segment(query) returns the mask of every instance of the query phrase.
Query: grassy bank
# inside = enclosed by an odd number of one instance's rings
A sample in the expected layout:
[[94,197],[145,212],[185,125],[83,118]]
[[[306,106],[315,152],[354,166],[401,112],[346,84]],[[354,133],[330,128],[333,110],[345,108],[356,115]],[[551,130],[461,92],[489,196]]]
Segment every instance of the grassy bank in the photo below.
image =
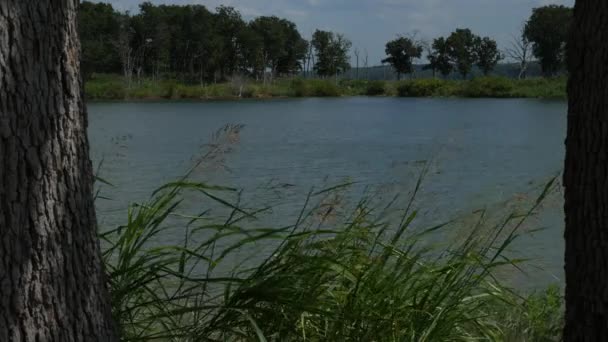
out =
[[204,85],[191,85],[169,80],[158,81],[144,80],[129,84],[121,77],[109,75],[96,75],[86,83],[86,97],[91,100],[134,100],[187,99],[200,100],[215,99],[264,98],[300,97],[376,96],[425,97],[507,98],[533,98],[566,99],[566,78],[545,79],[539,78],[520,80],[496,77],[480,78],[464,81],[433,79],[419,79],[394,82],[341,80],[338,84],[332,80],[294,79],[282,79],[266,84],[251,82],[235,82]]
[[[310,193],[301,214],[283,227],[259,228],[253,223],[262,212],[241,208],[228,200],[236,190],[184,180],[164,186],[145,204],[131,206],[126,225],[103,236],[109,246],[105,255],[110,281],[114,312],[125,341],[160,339],[170,341],[558,341],[561,327],[562,301],[558,288],[527,295],[518,293],[502,284],[497,275],[519,262],[508,258],[506,251],[509,245],[520,233],[518,229],[534,207],[522,215],[511,215],[497,225],[489,225],[483,215],[470,227],[447,224],[423,228],[416,223],[417,211],[411,208],[403,211],[400,220],[386,221],[382,208],[374,207],[372,199],[364,199],[351,210],[336,207],[338,218],[328,218],[326,200],[347,187],[343,186]],[[230,212],[227,219],[185,210],[184,198],[201,203],[218,202]],[[435,234],[450,235],[455,228],[462,233],[458,239],[442,244],[429,244]],[[176,234],[183,236],[177,244],[159,243]]]
[[[509,257],[509,247],[524,231],[524,222],[537,212],[545,197],[555,189],[552,181],[519,209],[494,218],[486,211],[474,212],[472,217],[426,226],[421,222],[415,199],[421,188],[422,176],[406,197],[402,208],[397,208],[394,199],[387,203],[371,195],[350,204],[336,199],[346,198],[352,184],[343,184],[302,194],[302,210],[286,222],[272,220],[274,227],[259,225],[261,217],[272,214],[271,209],[242,203],[240,191],[192,180],[193,171],[184,178],[159,188],[147,202],[129,207],[124,225],[101,235],[114,315],[125,341],[361,341],[558,341],[562,322],[562,297],[557,287],[531,294],[521,293],[504,285],[504,274],[521,268],[524,262]],[[222,131],[228,144],[236,143],[229,128]],[[214,145],[206,156],[214,156]]]

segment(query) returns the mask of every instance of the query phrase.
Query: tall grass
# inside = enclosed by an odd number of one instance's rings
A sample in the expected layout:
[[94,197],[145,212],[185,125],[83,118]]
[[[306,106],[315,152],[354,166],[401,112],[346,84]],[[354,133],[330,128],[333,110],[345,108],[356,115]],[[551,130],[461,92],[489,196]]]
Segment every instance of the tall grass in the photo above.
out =
[[[256,224],[267,209],[245,209],[239,206],[239,190],[192,181],[189,175],[159,188],[146,203],[130,205],[125,225],[101,234],[105,248],[104,255],[112,297],[113,313],[125,341],[161,340],[166,341],[373,341],[552,341],[558,339],[561,322],[561,297],[557,289],[525,297],[504,286],[497,273],[507,267],[517,267],[520,261],[508,258],[508,247],[522,233],[521,226],[535,212],[555,185],[551,180],[526,211],[510,213],[498,221],[489,220],[486,211],[479,211],[472,225],[463,227],[458,220],[427,227],[420,226],[414,200],[421,186],[421,178],[398,216],[393,215],[396,201],[381,204],[371,197],[363,198],[352,206],[332,204],[331,198],[348,190],[351,184],[343,184],[318,191],[311,191],[303,198],[302,211],[287,224],[264,228]],[[445,240],[456,231],[461,238]],[[224,215],[217,214],[217,208],[223,208]]]
[[265,84],[260,82],[239,80],[238,85],[234,82],[202,85],[181,83],[173,80],[154,81],[145,79],[128,84],[121,77],[109,75],[97,75],[86,83],[86,94],[88,99],[97,100],[191,99],[195,100],[218,99],[308,97],[367,96],[438,97],[456,97],[525,98],[543,98],[566,99],[566,78],[561,78],[517,80],[499,77],[482,77],[464,81],[433,79],[417,79],[393,82],[358,80],[342,80],[338,82],[331,79],[322,80],[316,79],[279,79]]

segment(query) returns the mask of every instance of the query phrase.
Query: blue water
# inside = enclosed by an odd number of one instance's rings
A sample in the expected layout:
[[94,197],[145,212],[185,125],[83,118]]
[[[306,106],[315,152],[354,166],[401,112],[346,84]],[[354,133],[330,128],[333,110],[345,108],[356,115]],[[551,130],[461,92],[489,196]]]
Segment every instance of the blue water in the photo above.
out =
[[[421,209],[425,220],[431,222],[469,213],[476,209],[499,210],[514,200],[533,197],[551,177],[557,175],[562,168],[566,127],[566,102],[514,99],[411,99],[388,98],[340,98],[336,99],[296,99],[267,101],[128,103],[89,103],[90,135],[93,162],[96,166],[103,160],[100,175],[115,186],[103,188],[102,194],[113,200],[97,200],[100,225],[105,229],[124,223],[127,203],[145,200],[156,187],[184,174],[197,158],[204,154],[214,132],[228,123],[243,124],[238,143],[195,173],[196,177],[214,184],[227,185],[244,190],[244,199],[254,203],[265,203],[282,208],[276,212],[286,218],[298,211],[311,187],[320,188],[348,181],[356,182],[350,195],[353,199],[368,192],[391,199],[393,194],[410,192],[423,169],[428,168],[417,204]],[[541,216],[530,224],[547,229],[527,237],[517,245],[540,268],[529,277],[532,284],[561,282],[563,253],[561,199],[557,193],[544,205]],[[282,192],[281,196],[270,195],[270,188]]]

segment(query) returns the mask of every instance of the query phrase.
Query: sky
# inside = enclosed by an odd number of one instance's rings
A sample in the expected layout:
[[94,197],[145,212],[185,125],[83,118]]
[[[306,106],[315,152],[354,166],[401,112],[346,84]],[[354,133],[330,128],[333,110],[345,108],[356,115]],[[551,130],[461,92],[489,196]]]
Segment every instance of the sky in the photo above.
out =
[[[477,35],[491,37],[497,41],[501,49],[508,47],[513,38],[519,31],[533,8],[551,4],[573,6],[575,0],[149,0],[155,4],[202,4],[212,10],[221,4],[237,8],[246,20],[262,15],[275,15],[295,22],[304,38],[309,38],[316,28],[345,34],[353,43],[353,47],[361,51],[361,57],[367,51],[370,65],[378,65],[384,57],[384,44],[400,35],[409,35],[417,31],[417,37],[428,40],[441,36],[446,36],[456,28],[469,28]],[[138,4],[143,0],[102,0],[112,4],[117,10],[137,12]]]

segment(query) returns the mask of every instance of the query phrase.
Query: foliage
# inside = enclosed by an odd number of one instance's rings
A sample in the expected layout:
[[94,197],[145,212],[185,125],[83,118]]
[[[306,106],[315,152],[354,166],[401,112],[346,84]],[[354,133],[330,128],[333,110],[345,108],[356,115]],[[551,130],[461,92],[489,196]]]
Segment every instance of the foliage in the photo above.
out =
[[295,24],[284,19],[273,16],[271,17],[258,17],[249,24],[251,31],[255,33],[261,40],[263,48],[261,49],[262,63],[262,69],[257,71],[257,73],[263,72],[266,68],[270,69],[272,73],[278,72],[284,74],[293,74],[302,69],[301,60],[303,60],[308,49],[307,42],[303,40],[296,28]]
[[367,89],[366,87],[365,95],[371,96],[375,96],[384,95],[386,91],[386,83],[383,81],[372,81],[367,84]]
[[[521,225],[538,207],[554,186],[551,181],[530,208],[521,213],[512,213],[497,221],[488,219],[485,212],[477,213],[470,227],[458,220],[425,228],[418,221],[414,201],[422,183],[420,178],[400,216],[391,219],[392,208],[368,196],[350,205],[339,201],[351,185],[343,184],[307,194],[304,207],[293,221],[277,228],[259,227],[256,223],[268,210],[245,209],[239,206],[239,190],[193,181],[188,176],[157,189],[148,202],[129,207],[126,225],[101,234],[114,314],[125,342],[157,339],[177,341],[238,341],[242,340],[277,341],[380,340],[434,341],[507,340],[510,336],[522,341],[553,340],[562,322],[561,296],[556,289],[524,299],[500,283],[496,273],[519,262],[508,258],[508,247],[520,234]],[[451,233],[461,238],[443,239],[444,243],[428,243]],[[223,130],[227,141],[235,141],[231,128]],[[167,239],[181,234],[181,239]],[[209,207],[217,214],[211,217]]]
[[304,63],[307,58],[307,52],[309,49],[309,42],[303,38],[302,38],[295,25],[290,22],[284,22],[287,28],[286,33],[288,44],[287,43],[285,54],[278,60],[277,71],[280,75],[292,75],[296,74],[304,69]]
[[307,80],[297,79],[292,82],[293,91],[296,97],[336,97],[341,95],[341,92],[339,88],[335,83],[325,80]]
[[518,81],[514,83],[513,97],[526,97],[552,99],[550,98],[559,99],[566,99],[567,97],[566,89],[567,83],[567,77],[563,76],[562,77],[548,78],[530,78]]
[[466,81],[460,81],[433,79],[418,79],[396,82],[353,80],[345,80],[336,85],[334,81],[311,79],[278,79],[271,83],[244,81],[238,86],[234,83],[222,83],[203,86],[185,84],[176,80],[155,81],[150,79],[145,79],[130,85],[123,79],[115,76],[95,74],[85,85],[85,94],[89,100],[116,100],[133,99],[137,100],[160,99],[192,99],[196,100],[254,98],[295,97],[324,96],[351,96],[364,95],[368,96],[391,95],[410,97],[445,97],[449,96],[466,97],[505,97],[566,99],[566,78],[533,78],[518,80],[501,77],[481,77]]
[[449,47],[447,42],[445,38],[441,37],[434,40],[432,46],[432,50],[427,57],[429,61],[428,65],[423,68],[426,70],[432,70],[434,77],[437,70],[443,77],[447,77],[451,73],[453,69],[453,65],[451,63],[449,53]]
[[464,83],[460,91],[461,96],[467,97],[478,98],[491,97],[498,98],[513,97],[513,83],[510,79],[495,77],[486,77],[484,78],[476,78]]
[[408,74],[413,72],[413,60],[421,57],[423,49],[421,45],[406,37],[400,37],[387,43],[385,51],[388,56],[386,59],[382,60],[382,63],[389,63],[395,70],[397,74],[397,79],[399,80],[401,74]]
[[502,56],[498,49],[496,42],[488,37],[480,37],[474,34],[468,29],[457,29],[446,38],[441,37],[434,40],[427,57],[429,64],[423,67],[423,70],[433,70],[433,77],[438,70],[443,77],[447,77],[453,70],[457,70],[464,80],[472,71],[474,65],[477,65],[485,77],[496,67]]
[[561,341],[564,321],[564,298],[560,289],[556,286],[552,286],[541,292],[532,293],[525,301],[521,303],[519,312],[515,314],[512,310],[506,309],[503,313],[499,314],[502,318],[503,324],[508,327],[505,336],[502,340],[511,341]]
[[572,21],[573,15],[572,9],[564,6],[552,5],[535,8],[524,29],[524,35],[527,40],[532,42],[533,52],[534,56],[539,59],[543,71],[546,76],[552,76],[562,69],[565,63],[565,49]]
[[81,58],[82,70],[86,78],[94,72],[120,72],[121,68],[120,58],[117,47],[119,40],[120,21],[121,21],[120,15],[116,13],[110,4],[99,3],[83,2],[80,8],[78,19],[80,34],[83,38],[81,43],[83,52]]
[[307,49],[307,43],[300,35],[294,23],[275,17],[259,17],[248,24],[235,8],[220,5],[213,13],[201,5],[155,5],[149,2],[141,3],[139,12],[134,15],[124,15],[117,12],[108,4],[94,4],[84,0],[81,4],[80,19],[80,32],[83,48],[83,66],[88,75],[97,72],[123,73],[128,79],[135,75],[139,79],[146,76],[156,79],[167,78],[179,78],[183,81],[204,83],[208,81],[225,80],[237,74],[259,77],[267,67],[280,74],[291,75],[301,70]]
[[341,73],[350,68],[348,52],[353,44],[341,34],[335,34],[329,31],[315,30],[311,43],[316,52],[316,61],[314,68],[319,76],[326,77],[336,76]]
[[457,71],[458,71],[464,80],[471,71],[473,65],[476,61],[476,42],[478,37],[472,33],[470,29],[456,29],[446,40],[448,50],[448,54]]
[[[350,68],[349,55],[352,44],[344,35],[316,29],[310,42],[304,39],[293,22],[274,16],[261,16],[248,21],[234,7],[224,6],[211,10],[201,5],[156,5],[151,2],[143,2],[137,13],[119,13],[109,4],[82,1],[80,6],[79,23],[82,48],[82,70],[88,80],[95,74],[122,74],[127,81],[126,88],[136,87],[147,79],[176,81],[182,84],[201,85],[226,82],[236,77],[250,82],[263,80],[265,84],[277,77],[311,76],[328,77],[355,77],[345,74]],[[447,37],[437,37],[430,45],[404,37],[388,42],[385,51],[388,56],[384,61],[390,63],[399,76],[419,69],[411,62],[422,55],[422,46],[426,46],[428,63],[423,68],[448,78],[455,69],[464,79],[472,75],[474,64],[487,76],[496,66],[501,57],[495,41],[487,37],[481,38],[467,29],[457,29]],[[515,49],[507,49],[507,55],[519,63],[519,75],[522,79],[528,68],[530,44],[547,77],[555,74],[563,67],[566,36],[570,28],[572,9],[553,5],[534,9],[523,30],[521,42],[517,40]],[[380,72],[371,79],[386,77],[385,72]],[[380,71],[384,68],[371,68],[371,72]],[[123,89],[118,89],[107,93],[120,93]],[[365,74],[368,81],[370,68]]]
[[421,97],[442,96],[442,89],[445,89],[449,83],[445,81],[434,79],[423,79],[419,80],[413,80],[400,82],[397,88],[397,92],[398,96],[405,97]]
[[477,37],[475,44],[476,63],[478,67],[483,71],[484,76],[488,76],[489,73],[495,68],[499,61],[503,58],[501,54],[498,49],[496,41],[493,40],[488,37],[480,38],[482,37]]

